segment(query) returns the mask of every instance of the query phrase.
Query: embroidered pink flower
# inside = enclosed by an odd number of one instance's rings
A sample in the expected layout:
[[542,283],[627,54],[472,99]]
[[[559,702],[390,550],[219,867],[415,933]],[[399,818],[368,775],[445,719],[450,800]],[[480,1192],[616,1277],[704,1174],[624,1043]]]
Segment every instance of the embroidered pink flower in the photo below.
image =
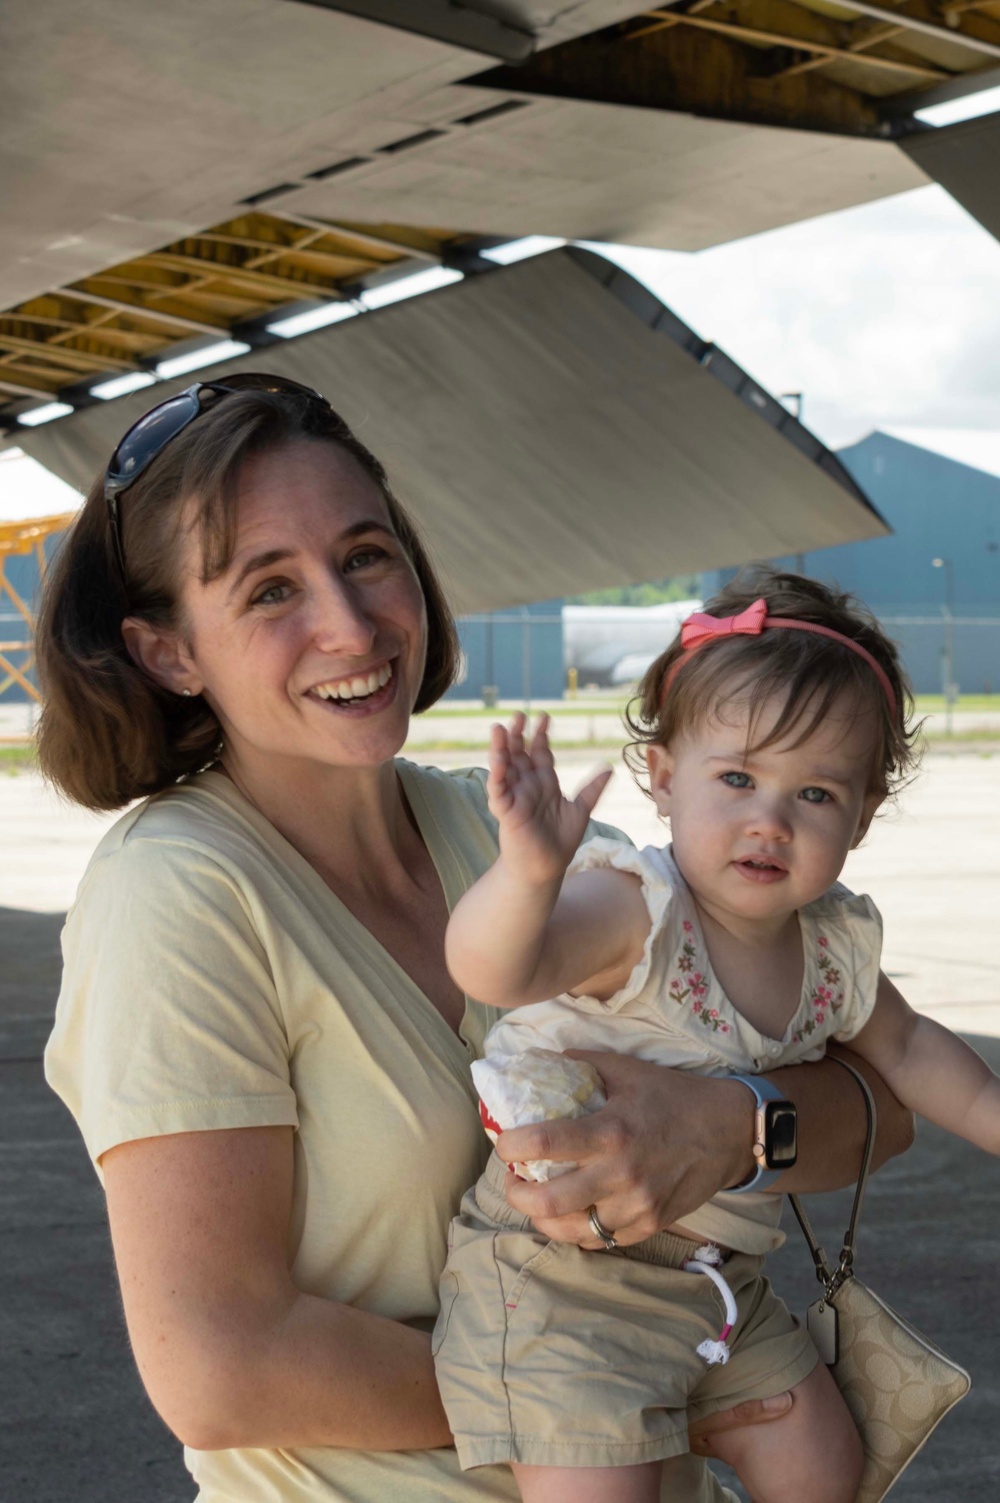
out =
[[817,936],[818,951],[816,959],[821,978],[820,983],[813,988],[807,1002],[813,1013],[793,1037],[792,1042],[801,1043],[819,1029],[824,1027],[833,1015],[839,1011],[844,1001],[844,989],[840,970],[835,967],[829,952],[829,939],[825,936]]
[[675,975],[671,977],[668,986],[668,995],[679,1006],[690,1000],[691,1013],[705,1026],[715,1032],[731,1033],[731,1025],[720,1019],[718,1009],[708,1009],[705,1004],[710,984],[710,976],[705,972],[693,968],[701,958],[694,936],[694,924],[688,920],[682,920],[684,937],[675,962]]

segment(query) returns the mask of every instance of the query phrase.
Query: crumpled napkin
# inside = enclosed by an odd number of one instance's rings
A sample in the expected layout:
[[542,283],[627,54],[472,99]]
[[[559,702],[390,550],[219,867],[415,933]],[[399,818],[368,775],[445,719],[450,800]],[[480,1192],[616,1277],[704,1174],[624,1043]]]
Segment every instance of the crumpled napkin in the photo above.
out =
[[[473,1079],[485,1111],[480,1112],[488,1135],[494,1143],[499,1131],[554,1119],[575,1118],[598,1111],[607,1101],[600,1077],[592,1065],[549,1050],[532,1047],[514,1054],[495,1052],[471,1064]],[[575,1163],[535,1160],[513,1166],[520,1177],[536,1181],[548,1181],[577,1167]]]

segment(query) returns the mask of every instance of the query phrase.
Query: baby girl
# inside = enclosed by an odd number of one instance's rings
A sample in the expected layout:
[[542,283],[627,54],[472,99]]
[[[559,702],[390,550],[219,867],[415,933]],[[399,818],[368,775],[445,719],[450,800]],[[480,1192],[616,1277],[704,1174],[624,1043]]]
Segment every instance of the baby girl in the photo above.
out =
[[[526,744],[523,717],[494,730],[487,792],[499,827],[500,858],[457,904],[447,934],[451,974],[471,996],[511,1011],[491,1032],[474,1076],[491,1130],[599,1109],[605,1100],[594,1069],[561,1051],[602,1048],[683,1069],[740,1078],[756,1096],[763,1133],[755,1175],[644,1242],[619,1244],[615,1199],[590,1207],[596,1250],[545,1240],[505,1200],[506,1165],[494,1155],[454,1221],[434,1343],[440,1386],[463,1468],[509,1461],[525,1503],[652,1503],[660,1496],[662,1462],[688,1450],[687,1420],[792,1389],[793,1408],[773,1424],[726,1431],[714,1445],[758,1503],[852,1503],[862,1468],[860,1441],[831,1375],[763,1275],[764,1255],[778,1245],[781,1196],[771,1186],[794,1155],[789,1118],[764,1070],[821,1057],[827,1040],[850,1041],[906,1105],[989,1152],[1000,1153],[1000,1083],[979,1056],[939,1024],[914,1012],[880,971],[881,922],[874,904],[837,884],[846,858],[913,765],[909,691],[895,650],[872,617],[847,597],[802,577],[764,572],[750,590],[735,582],[693,617],[646,674],[634,729],[644,749],[652,800],[671,826],[672,845],[638,851],[624,841],[597,838],[577,849],[608,771],[568,801],[560,792],[543,720]],[[540,1163],[517,1167],[535,1179],[573,1166]]]

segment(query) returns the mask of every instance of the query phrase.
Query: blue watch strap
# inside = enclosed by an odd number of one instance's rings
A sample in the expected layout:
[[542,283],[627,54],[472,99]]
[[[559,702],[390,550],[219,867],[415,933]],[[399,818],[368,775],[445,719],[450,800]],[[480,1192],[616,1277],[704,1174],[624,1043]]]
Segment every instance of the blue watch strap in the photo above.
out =
[[[763,1076],[751,1076],[732,1074],[725,1078],[743,1083],[754,1096],[756,1110],[761,1110],[765,1101],[782,1101],[786,1099],[780,1089]],[[783,1171],[767,1169],[756,1162],[754,1172],[748,1180],[723,1192],[727,1194],[744,1193],[748,1191],[765,1191],[771,1187]]]

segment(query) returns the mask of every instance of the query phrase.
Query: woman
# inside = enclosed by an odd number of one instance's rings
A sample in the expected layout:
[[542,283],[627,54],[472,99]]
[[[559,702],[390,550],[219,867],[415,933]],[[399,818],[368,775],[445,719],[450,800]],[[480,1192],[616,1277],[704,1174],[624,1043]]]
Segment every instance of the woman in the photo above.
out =
[[[93,857],[64,932],[65,977],[46,1061],[50,1081],[75,1114],[106,1190],[116,1259],[133,1350],[152,1402],[183,1442],[204,1503],[255,1499],[454,1503],[516,1496],[504,1469],[460,1475],[434,1382],[430,1343],[447,1222],[486,1157],[468,1069],[495,1014],[458,993],[443,964],[447,911],[494,858],[496,845],[480,778],[395,762],[412,712],[427,708],[450,684],[456,657],[454,631],[426,556],[379,465],[319,396],[280,378],[246,375],[195,387],[161,405],[129,431],[89,498],[52,572],[37,636],[47,698],[40,735],[42,767],[65,792],[88,807],[115,808],[152,793],[113,827]],[[549,1235],[596,1247],[588,1208],[632,1242],[752,1173],[752,1099],[744,1087],[602,1056],[610,1105],[594,1119],[508,1133],[498,1145],[505,1159],[572,1156],[582,1169],[551,1185],[512,1184],[509,1197]],[[830,1064],[783,1071],[781,1084],[799,1107],[803,1153],[783,1187],[822,1189],[842,1182],[845,1134],[860,1147],[865,1125],[842,1072]],[[687,1502],[721,1495],[699,1460],[683,1457],[668,1472],[668,1496]],[[906,1145],[910,1126],[883,1090],[883,1157]],[[835,1151],[819,1125],[834,1112],[840,1120]]]

